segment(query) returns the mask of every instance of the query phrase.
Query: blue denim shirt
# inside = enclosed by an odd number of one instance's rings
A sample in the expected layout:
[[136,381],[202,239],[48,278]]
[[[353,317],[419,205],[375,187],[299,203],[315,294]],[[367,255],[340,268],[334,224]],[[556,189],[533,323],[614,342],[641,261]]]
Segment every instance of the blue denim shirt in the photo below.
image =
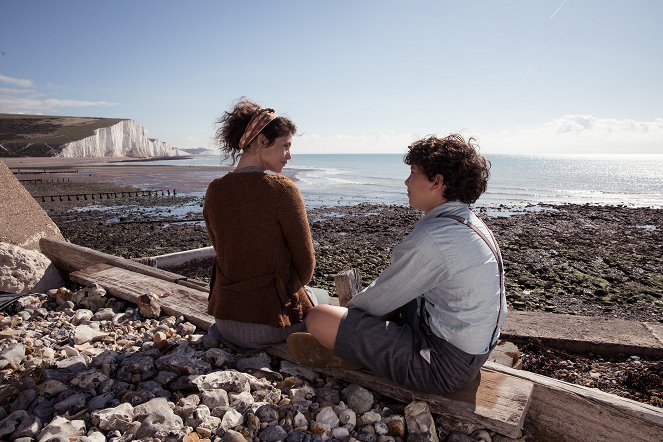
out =
[[500,274],[496,258],[481,237],[470,228],[452,219],[437,217],[441,215],[454,215],[467,219],[481,230],[488,239],[492,241],[488,228],[463,202],[449,201],[436,207],[422,217],[416,224],[413,230],[393,251],[390,266],[368,287],[359,293],[348,303],[347,307],[361,309],[374,316],[384,315],[423,295],[425,299],[431,329],[434,334],[469,354],[485,354],[490,350],[493,333],[497,324],[498,330],[492,342],[497,340],[501,326],[506,316],[506,296],[500,296]]

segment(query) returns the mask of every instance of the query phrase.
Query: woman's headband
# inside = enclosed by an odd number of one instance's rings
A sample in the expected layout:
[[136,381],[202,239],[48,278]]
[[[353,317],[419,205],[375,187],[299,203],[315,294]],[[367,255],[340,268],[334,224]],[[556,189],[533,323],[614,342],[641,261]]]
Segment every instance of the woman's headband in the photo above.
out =
[[239,145],[240,149],[246,149],[257,135],[272,121],[278,116],[272,108],[263,108],[254,115],[247,126],[240,140]]

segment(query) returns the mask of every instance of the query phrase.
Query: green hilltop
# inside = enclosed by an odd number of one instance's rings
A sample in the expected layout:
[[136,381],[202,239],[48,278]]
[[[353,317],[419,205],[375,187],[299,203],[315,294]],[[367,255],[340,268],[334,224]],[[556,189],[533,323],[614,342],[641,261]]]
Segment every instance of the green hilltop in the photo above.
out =
[[52,156],[58,153],[65,144],[94,135],[96,129],[108,127],[118,123],[126,119],[88,117],[32,115],[14,114],[0,114],[0,157]]

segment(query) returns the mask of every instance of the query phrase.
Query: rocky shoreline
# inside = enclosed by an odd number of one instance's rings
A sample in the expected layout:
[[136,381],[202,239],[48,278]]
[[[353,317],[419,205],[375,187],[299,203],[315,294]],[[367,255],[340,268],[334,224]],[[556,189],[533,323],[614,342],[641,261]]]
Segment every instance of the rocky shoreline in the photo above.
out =
[[[530,207],[517,212],[507,207],[479,213],[498,239],[505,262],[506,286],[510,306],[515,309],[596,316],[612,316],[624,319],[663,322],[663,210],[616,206],[562,205]],[[151,256],[208,246],[209,242],[202,218],[202,198],[190,196],[104,197],[82,201],[37,200],[71,242],[127,258]],[[316,250],[316,270],[311,285],[333,291],[333,274],[355,266],[362,274],[364,286],[371,282],[388,264],[392,247],[402,240],[422,214],[404,206],[359,205],[319,208],[308,212]],[[132,187],[93,183],[59,183],[59,193],[128,191]],[[206,280],[209,273],[207,262],[199,268],[182,269],[188,276]],[[51,184],[25,184],[33,195],[48,195]]]
[[[457,428],[457,424],[434,419],[425,403],[401,404],[376,395],[358,385],[345,383],[291,363],[277,360],[264,353],[240,354],[222,347],[218,341],[181,317],[165,316],[154,310],[147,311],[110,297],[97,285],[73,291],[63,288],[19,299],[7,313],[0,313],[0,439],[20,442],[41,441],[121,442],[135,440],[145,441],[318,442],[326,440],[396,442],[412,437],[430,441],[433,433],[445,440],[467,441],[470,436]],[[514,440],[476,428],[475,433],[496,441]]]

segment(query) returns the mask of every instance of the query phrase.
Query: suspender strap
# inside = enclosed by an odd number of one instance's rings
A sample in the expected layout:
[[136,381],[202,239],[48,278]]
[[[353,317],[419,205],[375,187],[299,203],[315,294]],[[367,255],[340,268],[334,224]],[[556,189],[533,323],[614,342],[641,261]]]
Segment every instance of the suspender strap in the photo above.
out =
[[453,215],[441,215],[443,214],[437,216],[437,218],[447,218],[452,219],[471,228],[486,244],[493,254],[497,262],[500,281],[500,287],[499,308],[495,327],[489,344],[491,351],[497,343],[493,343],[499,328],[499,321],[502,310],[502,300],[504,296],[504,276],[502,256],[495,238],[490,229],[487,229],[492,240],[492,242],[488,240],[485,234],[474,224],[467,219]]

